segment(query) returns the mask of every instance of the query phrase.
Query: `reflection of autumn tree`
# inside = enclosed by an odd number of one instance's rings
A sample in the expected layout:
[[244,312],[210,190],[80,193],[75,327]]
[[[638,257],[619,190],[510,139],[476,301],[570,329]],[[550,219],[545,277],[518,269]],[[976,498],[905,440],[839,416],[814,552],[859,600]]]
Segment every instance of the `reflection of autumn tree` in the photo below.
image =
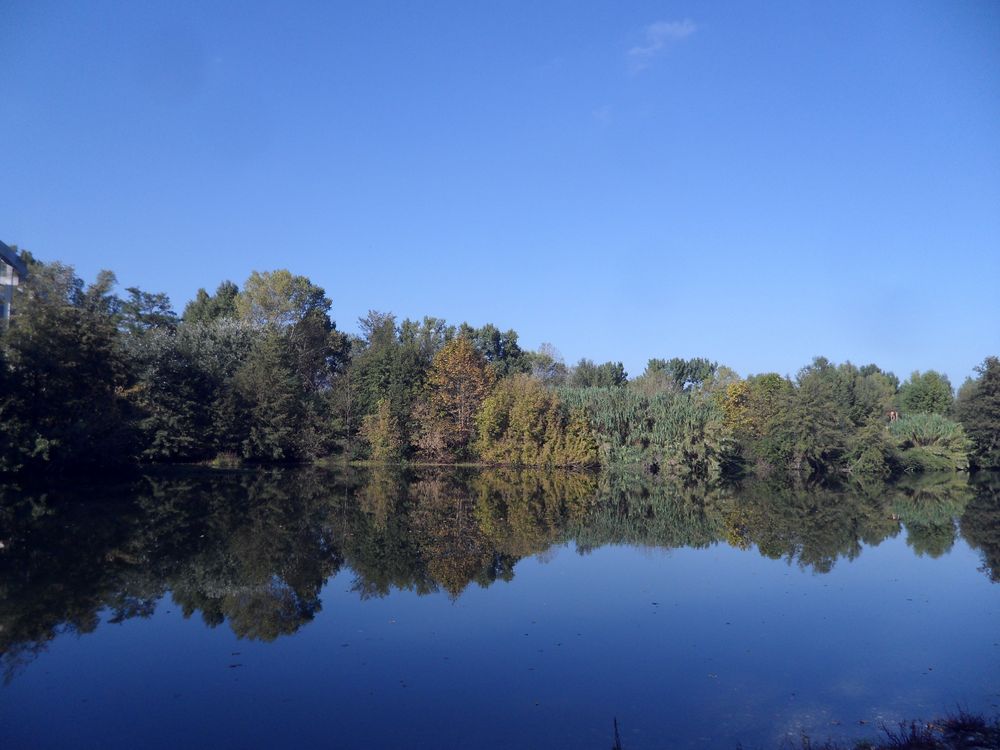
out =
[[356,575],[354,588],[363,598],[405,588],[422,594],[443,590],[456,597],[473,581],[485,586],[511,577],[517,560],[573,539],[581,551],[608,544],[702,547],[723,541],[820,572],[829,571],[840,558],[854,558],[865,544],[876,544],[907,526],[909,545],[919,554],[939,554],[953,543],[953,518],[960,515],[961,535],[982,553],[985,573],[1000,581],[1000,486],[980,480],[974,485],[928,478],[850,492],[806,490],[754,482],[737,489],[699,488],[649,475],[519,471],[401,473],[387,470],[331,473],[307,469],[244,472],[169,471],[122,483],[27,493],[6,485],[0,491],[0,661],[9,679],[62,632],[87,633],[105,622],[149,616],[168,590],[186,615],[198,614],[210,625],[228,625],[240,637],[269,640],[297,630],[320,611],[322,586],[346,563]]
[[489,471],[477,475],[473,483],[473,491],[477,496],[475,514],[484,535],[506,555],[518,558],[540,553],[553,544],[559,543],[565,539],[567,523],[572,519],[581,520],[593,502],[597,486],[597,475],[585,473]]
[[486,586],[498,578],[510,579],[514,562],[524,556],[539,553],[564,538],[567,519],[583,515],[597,485],[595,475],[558,472],[467,471],[463,472],[426,470],[409,475],[379,466],[353,492],[352,497],[339,505],[335,535],[349,565],[358,574],[353,588],[364,596],[384,596],[394,588],[408,588],[424,594],[442,587],[454,596],[474,581]]
[[367,481],[358,488],[356,496],[363,512],[370,517],[376,528],[384,529],[391,515],[401,511],[400,500],[406,497],[407,478],[399,468],[391,466],[376,466],[370,474]]
[[754,530],[760,528],[762,521],[759,506],[748,503],[732,502],[724,516],[725,540],[730,546],[744,550],[749,549],[753,544],[753,536]]
[[481,530],[475,515],[475,501],[466,484],[441,476],[421,479],[411,484],[411,495],[416,502],[412,515],[412,527],[425,564],[432,578],[455,598],[473,581],[486,585],[499,578],[509,579],[512,574],[513,561],[495,550]]

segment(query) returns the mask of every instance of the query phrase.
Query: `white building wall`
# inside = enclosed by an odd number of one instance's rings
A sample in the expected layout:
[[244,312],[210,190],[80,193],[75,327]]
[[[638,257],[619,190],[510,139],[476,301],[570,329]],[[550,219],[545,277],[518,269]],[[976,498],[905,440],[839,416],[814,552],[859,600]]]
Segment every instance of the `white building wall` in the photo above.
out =
[[13,267],[0,260],[0,319],[4,320],[9,319],[14,290],[19,281],[18,276]]

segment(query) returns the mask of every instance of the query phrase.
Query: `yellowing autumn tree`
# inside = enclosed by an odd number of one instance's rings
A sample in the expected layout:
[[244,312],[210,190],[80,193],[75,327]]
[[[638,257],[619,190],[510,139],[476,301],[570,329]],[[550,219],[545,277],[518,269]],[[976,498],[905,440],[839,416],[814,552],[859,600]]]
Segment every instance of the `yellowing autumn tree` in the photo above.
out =
[[533,377],[526,375],[515,375],[501,381],[483,403],[477,418],[480,457],[487,463],[522,466],[595,466],[598,462],[597,447],[584,415],[577,412],[572,413],[561,404],[556,394]]
[[403,443],[402,432],[398,421],[392,413],[388,400],[383,398],[379,400],[375,413],[364,416],[359,432],[369,447],[370,453],[370,458],[374,461],[385,463],[397,463],[402,459]]
[[493,386],[495,376],[485,359],[466,338],[457,338],[444,346],[435,357],[427,376],[427,406],[413,414],[418,426],[417,444],[426,459],[437,461],[458,461],[471,459],[471,445],[476,432],[476,416],[481,405]]

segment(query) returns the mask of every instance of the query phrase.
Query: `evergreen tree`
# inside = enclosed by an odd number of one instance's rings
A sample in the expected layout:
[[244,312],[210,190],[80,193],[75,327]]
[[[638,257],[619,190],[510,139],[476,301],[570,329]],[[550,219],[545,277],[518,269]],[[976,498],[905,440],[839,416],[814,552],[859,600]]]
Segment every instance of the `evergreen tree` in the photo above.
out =
[[898,396],[899,406],[903,414],[920,413],[947,414],[950,410],[954,399],[952,387],[948,377],[933,370],[922,373],[918,371],[913,372],[910,378],[900,386]]
[[233,319],[237,317],[236,302],[239,291],[237,285],[230,281],[224,281],[219,286],[214,295],[209,295],[203,287],[197,291],[195,299],[188,303],[184,310],[182,318],[185,323],[209,323],[222,319]]
[[1000,358],[990,355],[976,369],[978,377],[962,387],[955,410],[956,414],[973,444],[973,461],[979,468],[1000,468]]
[[0,472],[77,469],[93,465],[127,462],[134,454],[119,388],[124,384],[125,367],[118,340],[116,299],[113,295],[114,275],[103,271],[94,283],[86,288],[70,266],[32,262],[28,278],[17,288],[16,315],[0,336],[4,386],[0,397]]

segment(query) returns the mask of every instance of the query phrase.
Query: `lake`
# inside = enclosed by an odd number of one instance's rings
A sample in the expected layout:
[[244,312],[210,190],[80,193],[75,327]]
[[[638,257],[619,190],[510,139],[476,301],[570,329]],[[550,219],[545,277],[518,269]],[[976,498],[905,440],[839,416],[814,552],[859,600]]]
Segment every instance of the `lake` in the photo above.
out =
[[996,478],[947,476],[848,491],[793,489],[758,482],[727,489],[685,488],[645,477],[557,473],[336,471],[310,468],[233,471],[167,470],[106,482],[0,489],[0,733],[3,748],[329,747],[334,748],[609,748],[617,718],[625,750],[722,747],[775,748],[805,732],[815,739],[871,737],[881,722],[940,715],[959,707],[994,715],[1000,705],[1000,485]]

